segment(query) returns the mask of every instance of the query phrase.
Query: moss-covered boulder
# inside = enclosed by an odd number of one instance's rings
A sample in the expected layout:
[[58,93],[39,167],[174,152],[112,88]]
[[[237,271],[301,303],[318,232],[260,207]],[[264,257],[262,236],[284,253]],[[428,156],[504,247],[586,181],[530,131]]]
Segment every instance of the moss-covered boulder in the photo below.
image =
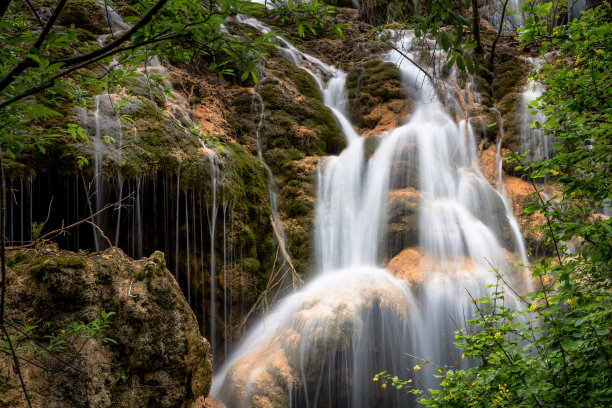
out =
[[348,72],[347,81],[347,88],[350,106],[350,116],[355,124],[367,133],[379,134],[383,131],[395,128],[414,109],[414,103],[407,102],[407,92],[401,80],[400,72],[395,64],[378,60],[371,60],[365,63],[357,65]]
[[[155,253],[148,259],[134,261],[115,248],[91,256],[46,248],[8,253],[8,265],[6,316],[14,327],[36,326],[27,332],[40,350],[50,345],[49,336],[65,340],[52,352],[38,352],[26,346],[33,343],[16,335],[12,339],[28,363],[22,364],[21,369],[33,406],[66,407],[193,407],[197,399],[207,397],[210,388],[212,372],[210,346],[200,333],[197,321],[174,278],[166,268],[163,253]],[[5,355],[0,385],[0,407],[27,407],[16,373],[11,369],[10,356]],[[106,326],[102,312],[113,312]],[[88,324],[87,329],[75,329],[80,324]]]
[[82,32],[98,35],[110,33],[110,28],[104,13],[104,8],[95,2],[89,1],[69,0],[58,17],[58,23],[64,26],[69,26],[74,25],[76,29],[82,30]]

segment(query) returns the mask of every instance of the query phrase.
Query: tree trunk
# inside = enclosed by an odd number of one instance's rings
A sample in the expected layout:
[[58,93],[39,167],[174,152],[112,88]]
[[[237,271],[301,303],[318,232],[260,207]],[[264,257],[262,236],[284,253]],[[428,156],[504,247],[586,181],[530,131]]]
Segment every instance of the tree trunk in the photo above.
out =
[[478,3],[477,5],[478,0],[472,0],[472,29],[474,40],[476,44],[475,53],[479,54],[483,54],[483,50],[481,42],[480,29],[480,16],[478,8]]

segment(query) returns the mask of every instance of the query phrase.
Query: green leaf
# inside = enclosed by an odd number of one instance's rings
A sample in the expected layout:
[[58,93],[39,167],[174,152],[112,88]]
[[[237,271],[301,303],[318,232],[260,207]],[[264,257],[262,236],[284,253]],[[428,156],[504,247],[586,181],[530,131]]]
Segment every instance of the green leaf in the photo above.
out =
[[437,37],[438,41],[442,48],[446,51],[450,48],[450,40],[447,34],[443,31],[439,31],[437,35]]

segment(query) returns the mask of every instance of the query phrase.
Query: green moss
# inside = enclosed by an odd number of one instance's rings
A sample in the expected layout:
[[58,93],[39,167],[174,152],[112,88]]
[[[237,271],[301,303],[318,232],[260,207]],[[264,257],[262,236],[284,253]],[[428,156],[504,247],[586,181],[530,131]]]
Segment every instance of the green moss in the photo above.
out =
[[[298,70],[293,70],[291,78],[296,86],[297,90],[304,96],[318,100],[322,100],[322,94],[315,80],[310,74],[303,70],[297,69]],[[286,64],[290,64],[287,61]]]
[[271,213],[269,200],[267,174],[265,167],[258,159],[246,151],[240,146],[233,143],[226,143],[227,148],[231,156],[231,173],[223,191],[224,199],[232,203],[233,209],[233,226],[229,240],[236,250],[240,251],[248,258],[253,258],[261,265],[253,272],[255,280],[259,285],[264,285],[272,268],[274,252],[273,248],[272,231],[270,220]]
[[144,262],[142,266],[134,272],[134,278],[138,280],[151,279],[158,277],[162,277],[165,275],[166,265],[166,261],[164,255],[161,251],[155,251],[148,260]]
[[7,258],[6,263],[8,267],[13,267],[19,264],[26,262],[30,259],[26,253],[26,252],[22,251],[18,251],[16,252],[8,255]]
[[492,83],[495,98],[499,101],[500,100],[510,93],[525,85],[528,72],[528,68],[524,64],[524,63],[516,58],[511,58],[496,65],[496,75]]
[[251,275],[257,275],[259,271],[260,267],[260,263],[258,259],[249,257],[242,260],[242,265],[245,271],[246,272]]
[[[308,155],[338,154],[345,147],[345,139],[331,111],[324,105],[321,93],[312,77],[306,72],[282,60],[275,65],[272,71],[275,76],[270,76],[263,81],[259,91],[264,102],[268,116],[261,134],[266,149],[296,149]],[[300,99],[296,101],[293,95],[297,90]],[[288,88],[287,83],[294,85],[294,89]],[[283,82],[275,78],[283,77]]]
[[102,9],[93,2],[89,1],[71,0],[73,1],[68,2],[58,17],[58,22],[66,27],[74,24],[75,28],[83,29],[95,34],[103,34],[109,32],[109,29],[105,17],[102,13]]
[[371,60],[363,64],[359,65],[350,70],[347,77],[347,88],[349,97],[351,116],[355,123],[361,127],[372,129],[377,125],[381,118],[371,114],[374,108],[392,100],[401,100],[405,99],[405,91],[398,68],[395,64],[378,60]]
[[65,268],[70,269],[84,269],[87,265],[86,261],[82,258],[78,257],[54,256],[52,257],[37,257],[30,263],[29,268],[32,273],[36,276],[40,276],[46,272],[55,271]]

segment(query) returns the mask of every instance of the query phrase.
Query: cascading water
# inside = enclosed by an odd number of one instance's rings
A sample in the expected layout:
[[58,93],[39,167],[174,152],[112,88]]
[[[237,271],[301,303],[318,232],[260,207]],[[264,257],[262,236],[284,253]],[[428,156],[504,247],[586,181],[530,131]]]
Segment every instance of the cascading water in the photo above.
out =
[[[403,406],[410,400],[402,393],[382,393],[371,384],[371,377],[382,369],[400,374],[412,363],[407,353],[442,363],[449,361],[447,346],[440,336],[456,331],[453,321],[471,313],[470,296],[478,297],[484,294],[486,285],[495,282],[495,275],[487,271],[492,267],[510,268],[502,246],[521,252],[523,242],[512,233],[512,215],[501,194],[492,187],[480,172],[472,133],[463,120],[459,125],[446,114],[431,85],[411,67],[398,63],[407,86],[421,94],[416,110],[406,123],[387,134],[372,157],[367,161],[364,149],[364,139],[357,134],[346,115],[345,74],[298,50],[280,37],[287,59],[310,73],[322,88],[325,104],[332,110],[348,141],[347,147],[339,156],[326,158],[319,171],[315,240],[318,271],[314,280],[281,302],[255,326],[216,374],[211,393],[231,407],[263,406],[328,407]],[[391,196],[418,197],[420,249],[408,249],[415,256],[412,288],[379,266],[386,255],[382,244],[386,231],[385,214]],[[418,160],[418,174],[396,174],[395,167],[400,160]],[[255,19],[240,19],[263,32],[270,30]]]
[[[521,147],[522,153],[527,153],[524,159],[525,163],[534,163],[552,157],[555,140],[552,135],[543,135],[541,131],[533,126],[537,121],[543,124],[546,120],[546,117],[532,105],[542,95],[544,88],[541,83],[529,81],[521,95],[521,119],[520,123]],[[529,59],[532,65],[536,70],[540,62]]]

